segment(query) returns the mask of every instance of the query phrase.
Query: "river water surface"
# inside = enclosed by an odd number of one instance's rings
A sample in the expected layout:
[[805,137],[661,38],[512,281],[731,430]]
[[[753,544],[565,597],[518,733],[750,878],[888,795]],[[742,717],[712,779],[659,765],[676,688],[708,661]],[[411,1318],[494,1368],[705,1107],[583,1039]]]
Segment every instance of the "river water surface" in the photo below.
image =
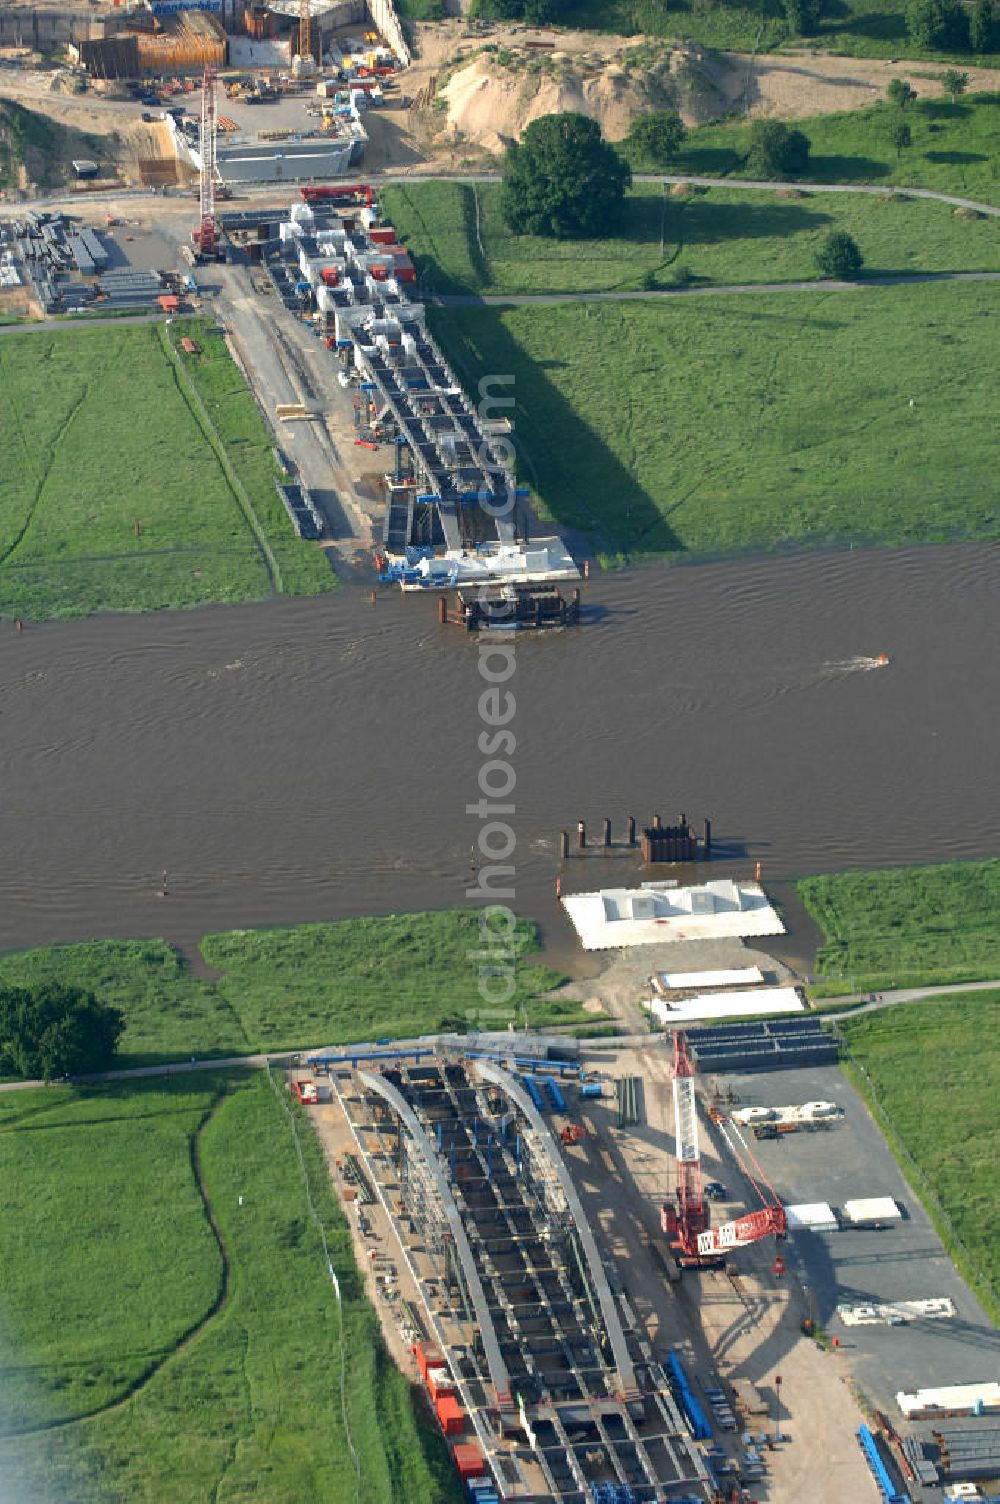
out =
[[[188,949],[211,930],[463,903],[479,821],[464,808],[478,797],[478,641],[436,623],[436,600],[345,590],[333,597],[137,617],[112,616],[0,634],[0,850],[0,948],[109,935],[164,935]],[[603,576],[585,586],[586,622],[577,630],[517,638],[515,677],[516,906],[558,937],[566,928],[554,901],[558,831],[584,817],[595,834],[605,814],[621,836],[626,814],[712,816],[716,840],[740,852],[743,871],[760,858],[766,882],[814,870],[987,855],[1000,851],[1000,810],[994,789],[1000,714],[994,648],[1000,637],[1000,556],[995,548],[959,547],[801,557]],[[563,889],[593,885],[599,873],[621,881],[639,871],[633,860],[570,862]]]

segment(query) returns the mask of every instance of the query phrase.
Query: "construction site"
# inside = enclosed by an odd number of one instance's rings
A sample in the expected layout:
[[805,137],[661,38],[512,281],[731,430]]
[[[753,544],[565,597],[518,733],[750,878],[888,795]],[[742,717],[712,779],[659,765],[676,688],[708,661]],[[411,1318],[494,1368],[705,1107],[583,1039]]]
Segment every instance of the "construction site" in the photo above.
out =
[[[792,1060],[773,1071],[747,1030],[726,1053],[712,1047],[711,1031],[675,1032],[660,1046],[624,1040],[594,1049],[554,1035],[471,1035],[317,1052],[289,1072],[289,1084],[314,1119],[392,1355],[419,1387],[446,1440],[470,1500],[551,1500],[566,1504],[736,1503],[881,1499],[886,1504],[987,1497],[982,1481],[999,1476],[1000,1392],[991,1380],[959,1386],[969,1334],[990,1329],[944,1254],[933,1258],[925,1216],[908,1202],[898,1169],[831,1056],[804,1021]],[[789,1133],[751,1149],[750,1124],[797,1124],[798,1160]],[[808,1189],[839,1202],[831,1222],[796,1198]],[[797,1088],[821,1083],[832,1096],[794,1104]],[[830,1187],[848,1183],[880,1196],[841,1200]]]
[[[426,307],[410,296],[416,273],[392,226],[382,223],[374,190],[362,183],[302,187],[299,201],[287,207],[215,213],[213,173],[202,171],[202,216],[195,238],[202,258],[225,254],[231,263],[244,266],[252,288],[266,287],[284,307],[286,319],[308,329],[319,344],[309,379],[311,401],[297,415],[303,419],[350,398],[353,416],[353,447],[386,457],[379,474],[384,509],[374,559],[378,580],[415,592],[473,585],[508,585],[532,591],[556,581],[578,579],[578,568],[561,537],[536,537],[527,489],[519,485],[511,465],[510,427],[501,396],[474,409],[426,326]],[[555,599],[551,611],[540,595],[519,623],[516,605],[513,624],[563,623],[574,614],[569,604]]]

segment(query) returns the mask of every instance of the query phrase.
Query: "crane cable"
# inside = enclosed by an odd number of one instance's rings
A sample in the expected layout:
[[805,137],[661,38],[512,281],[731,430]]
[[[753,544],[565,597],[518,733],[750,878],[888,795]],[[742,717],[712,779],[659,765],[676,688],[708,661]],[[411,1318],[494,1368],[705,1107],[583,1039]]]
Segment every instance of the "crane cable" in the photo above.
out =
[[346,1366],[343,1310],[339,1283],[332,1261],[324,1227],[314,1202],[299,1135],[299,1124],[283,1091],[273,1077],[270,1061],[265,1062],[266,1075],[278,1101],[290,1123],[296,1151],[303,1179],[309,1213],[320,1235],[325,1263],[336,1298],[339,1324],[340,1368],[340,1392],[341,1408],[347,1445],[356,1474],[355,1499],[359,1500],[362,1477],[360,1463],[353,1441],[349,1423],[346,1396]]

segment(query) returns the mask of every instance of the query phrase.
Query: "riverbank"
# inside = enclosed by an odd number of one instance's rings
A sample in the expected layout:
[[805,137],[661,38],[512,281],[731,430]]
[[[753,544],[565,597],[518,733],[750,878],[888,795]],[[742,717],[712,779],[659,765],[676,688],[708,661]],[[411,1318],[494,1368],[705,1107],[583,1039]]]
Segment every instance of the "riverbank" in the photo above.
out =
[[[200,958],[216,979],[195,976],[187,961],[163,940],[105,940],[0,954],[0,985],[31,987],[48,981],[83,988],[121,1011],[126,1022],[115,1066],[132,1069],[161,1063],[370,1041],[378,1037],[413,1038],[423,1034],[476,1027],[478,952],[483,943],[477,913],[458,911],[417,913],[206,935],[200,943]],[[570,1000],[548,996],[565,978],[535,961],[539,948],[534,925],[522,922],[516,941],[516,985],[507,1007],[521,1027],[595,1022]]]

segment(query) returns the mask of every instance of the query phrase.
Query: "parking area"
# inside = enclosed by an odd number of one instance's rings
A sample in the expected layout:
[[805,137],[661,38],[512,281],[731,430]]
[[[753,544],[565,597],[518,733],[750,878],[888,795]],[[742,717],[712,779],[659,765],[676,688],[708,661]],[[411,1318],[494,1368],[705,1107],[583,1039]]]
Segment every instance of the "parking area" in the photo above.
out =
[[[845,1116],[826,1130],[786,1134],[775,1140],[749,1141],[754,1155],[785,1205],[826,1202],[836,1211],[853,1198],[894,1197],[903,1214],[900,1222],[882,1229],[844,1228],[835,1232],[796,1231],[789,1235],[786,1258],[790,1277],[803,1289],[804,1306],[838,1342],[841,1359],[864,1394],[898,1421],[895,1392],[992,1378],[1000,1351],[1000,1336],[950,1260],[927,1214],[908,1185],[864,1102],[837,1066],[808,1069],[720,1077],[742,1105],[780,1106],[823,1100],[843,1106]],[[907,1321],[904,1325],[847,1326],[837,1314],[837,1306],[948,1297],[957,1314],[949,1319]]]

